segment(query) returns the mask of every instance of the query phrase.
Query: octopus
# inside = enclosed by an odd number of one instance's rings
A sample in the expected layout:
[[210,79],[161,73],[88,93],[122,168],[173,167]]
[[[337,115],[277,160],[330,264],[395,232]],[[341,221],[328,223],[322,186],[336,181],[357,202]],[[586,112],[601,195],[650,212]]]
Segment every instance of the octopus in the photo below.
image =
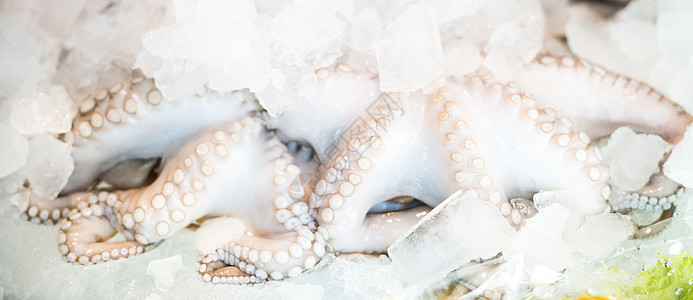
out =
[[[59,199],[45,199],[33,194],[23,217],[38,223],[59,223],[58,250],[68,262],[86,265],[139,255],[182,229],[217,216],[232,216],[245,222],[244,233],[210,252],[200,253],[198,271],[204,280],[216,283],[255,283],[292,277],[314,267],[327,253],[352,252],[379,253],[456,190],[467,190],[493,205],[517,229],[534,213],[531,197],[541,190],[567,190],[577,199],[574,209],[586,216],[609,210],[649,209],[664,210],[675,205],[685,189],[659,174],[638,191],[616,191],[610,187],[608,166],[604,165],[596,142],[623,125],[638,131],[658,134],[672,144],[679,142],[692,117],[650,86],[610,72],[572,56],[558,57],[543,54],[513,75],[514,81],[503,82],[482,69],[468,75],[450,77],[434,92],[382,93],[377,75],[341,64],[316,71],[318,82],[315,95],[277,118],[270,118],[257,104],[252,94],[242,91],[222,94],[204,89],[189,98],[174,100],[164,98],[152,80],[139,77],[117,84],[82,102],[72,130],[61,138],[74,147],[75,170]],[[123,242],[111,239],[118,231],[126,238]]]

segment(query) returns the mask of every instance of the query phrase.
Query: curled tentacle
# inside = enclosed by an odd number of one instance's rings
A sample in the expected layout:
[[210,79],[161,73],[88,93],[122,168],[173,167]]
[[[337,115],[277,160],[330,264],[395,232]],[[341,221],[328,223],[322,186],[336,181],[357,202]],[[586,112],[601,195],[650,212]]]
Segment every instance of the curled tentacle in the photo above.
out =
[[[224,282],[251,282],[295,276],[314,265],[329,249],[325,230],[312,231],[316,226],[306,203],[308,185],[301,182],[301,168],[292,163],[293,159],[279,139],[264,129],[262,122],[253,118],[246,118],[228,124],[215,130],[207,131],[185,145],[176,153],[168,157],[158,178],[150,186],[122,191],[74,194],[67,197],[80,208],[63,225],[60,237],[62,254],[80,262],[96,262],[118,257],[141,253],[146,245],[153,245],[198,219],[210,216],[227,215],[242,219],[248,229],[242,237],[216,250],[216,260],[211,253],[203,253],[209,262],[215,261],[204,274],[214,277],[235,277]],[[106,241],[117,230],[126,237],[127,241],[119,242]],[[216,266],[223,262],[226,267]],[[228,266],[240,268],[236,270]]]
[[172,149],[177,149],[203,128],[245,116],[256,107],[251,96],[242,92],[234,92],[228,95],[222,95],[203,89],[195,95],[184,99],[165,99],[152,80],[139,78],[130,82],[117,83],[109,89],[102,90],[93,97],[83,100],[79,108],[79,113],[73,122],[73,129],[62,137],[65,142],[74,146],[75,169],[63,192],[67,193],[88,188],[105,172],[125,160],[154,158],[163,156]]
[[103,191],[97,194],[89,192],[73,194],[64,198],[69,198],[69,201],[76,203],[77,210],[72,212],[67,218],[62,220],[59,227],[58,240],[59,244],[58,250],[68,261],[83,264],[106,262],[112,259],[126,258],[141,253],[145,250],[146,245],[133,240],[133,237],[130,232],[124,232],[127,241],[107,241],[118,232],[114,226],[115,220],[114,210],[121,206],[123,202],[118,194]]

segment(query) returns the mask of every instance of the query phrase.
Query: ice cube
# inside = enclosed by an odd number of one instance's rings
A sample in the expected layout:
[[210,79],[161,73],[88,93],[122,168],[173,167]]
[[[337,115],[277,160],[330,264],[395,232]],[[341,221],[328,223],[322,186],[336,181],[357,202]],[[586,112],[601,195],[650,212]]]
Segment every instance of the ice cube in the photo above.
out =
[[183,268],[183,264],[181,255],[177,255],[175,256],[150,261],[147,267],[147,272],[152,278],[157,288],[162,291],[166,291],[174,287],[176,273]]
[[148,50],[143,50],[138,55],[134,65],[135,68],[141,69],[144,75],[150,77],[154,77],[154,72],[163,66],[165,60],[158,56],[152,55]]
[[628,127],[620,127],[613,132],[607,144],[601,148],[603,155],[603,162],[609,166],[611,178],[610,183],[624,190],[629,191],[637,190],[645,185],[649,180],[652,174],[659,172],[659,163],[668,149],[670,145],[658,135],[650,134],[638,134]]
[[[655,2],[656,6],[657,6],[654,12],[662,13],[680,11],[693,11],[693,2],[686,0],[660,0]],[[639,2],[645,2],[643,1],[636,1]]]
[[433,10],[430,6],[423,4],[416,4],[411,6],[377,35],[375,42],[375,55],[378,61],[378,66],[381,89],[387,92],[393,92],[410,91],[422,88],[441,74],[444,68],[444,59],[440,35]]
[[541,190],[541,191],[533,195],[533,202],[535,207],[539,210],[549,207],[552,205],[557,203],[562,205],[571,209],[576,209],[578,205],[575,198],[575,194],[570,191],[566,190]]
[[[257,13],[254,1],[250,0],[238,0],[234,1],[218,0],[197,0],[197,7],[200,19],[208,26],[230,27],[236,25],[233,23],[251,23],[255,21],[257,17]],[[209,28],[209,30],[214,30],[213,28]]]
[[638,62],[642,62],[648,60],[652,60],[660,54],[659,48],[657,45],[657,37],[656,28],[653,23],[639,20],[614,20],[607,25],[607,29],[610,37],[625,55],[631,60]]
[[313,299],[317,300],[322,299],[325,292],[323,287],[318,285],[300,284],[283,283],[276,289],[280,295],[282,300],[309,300]]
[[227,243],[238,239],[245,232],[245,225],[242,219],[230,217],[220,217],[205,221],[197,231],[197,248],[202,253],[209,253],[214,251]]
[[622,56],[624,56],[618,48],[613,47],[608,32],[606,22],[599,20],[590,20],[578,18],[571,18],[566,24],[565,28],[568,45],[572,52],[581,57],[584,57],[597,64],[608,66],[613,71],[621,72],[625,69]]
[[271,30],[271,35],[277,42],[276,47],[284,52],[294,54],[301,58],[310,54],[310,52],[324,47],[330,43],[338,40],[341,36],[346,26],[344,22],[334,14],[308,5],[295,5],[287,5],[272,21]]
[[12,111],[10,119],[11,125],[19,130],[22,134],[29,135],[46,132],[49,133],[64,133],[70,130],[72,126],[72,122],[75,112],[73,109],[73,102],[62,85],[53,85],[44,91],[39,93],[36,97],[28,97],[18,98],[12,105]]
[[0,99],[21,96],[31,93],[36,89],[37,82],[41,80],[45,74],[46,70],[41,66],[42,49],[40,43],[34,38],[32,34],[21,29],[16,26],[12,26],[14,22],[20,21],[18,16],[14,18],[0,19],[0,25],[3,29],[0,33]]
[[542,27],[535,24],[527,24],[520,22],[506,22],[496,29],[491,36],[489,43],[489,49],[484,64],[492,71],[494,75],[503,80],[510,80],[511,76],[516,70],[532,60],[541,49],[543,45]]
[[[686,68],[679,64],[678,67],[678,73],[672,78],[667,78],[670,80],[666,91],[668,95],[673,100],[682,106],[689,112],[693,111],[693,85],[689,83],[693,82],[693,55],[692,55]],[[671,73],[667,75],[671,76]]]
[[693,11],[677,11],[675,12],[668,12],[659,14],[656,22],[658,44],[664,56],[668,57],[675,61],[687,64],[693,52],[693,39],[680,38],[683,36],[688,36],[693,30]]
[[414,227],[404,234],[388,248],[388,253],[394,265],[406,280],[411,283],[442,276],[475,258],[489,258],[495,256],[502,248],[504,243],[514,234],[514,230],[495,207],[480,200],[476,194],[458,191],[445,200],[417,223]]
[[372,53],[373,42],[379,32],[382,28],[383,24],[375,8],[369,6],[354,17],[351,28],[351,39],[350,44],[352,48],[358,51],[366,53]]
[[25,176],[31,185],[32,192],[48,198],[55,198],[66,184],[74,169],[74,161],[71,155],[71,147],[64,143],[59,141],[49,134],[40,134],[33,137],[29,143],[29,152],[27,162],[18,172],[22,175]]
[[480,66],[483,61],[479,51],[479,48],[470,41],[466,39],[459,39],[444,47],[445,51],[445,62],[444,75],[448,76],[452,75],[457,76],[465,75],[474,71]]
[[628,238],[634,232],[634,226],[628,217],[621,214],[611,213],[607,213],[598,215],[589,216],[581,226],[574,233],[567,235],[567,241],[570,247],[586,258],[591,259],[602,257],[608,254],[620,243]]
[[230,41],[228,47],[224,47],[223,54],[218,56],[218,60],[211,62],[207,65],[207,75],[209,79],[209,84],[211,88],[219,91],[229,91],[249,88],[254,91],[259,90],[267,86],[270,75],[270,57],[268,45],[260,38],[240,38]]
[[548,268],[554,271],[560,271],[573,264],[573,258],[571,254],[571,250],[564,240],[564,232],[575,229],[569,228],[567,220],[572,219],[572,214],[570,209],[560,204],[556,203],[548,207],[541,209],[534,217],[527,219],[524,227],[503,246],[503,256],[510,260],[519,257],[524,258],[529,266],[540,266]]
[[23,184],[26,182],[26,178],[16,172],[11,174],[0,179],[0,194],[12,194],[17,192],[23,188]]
[[160,295],[156,293],[153,293],[149,295],[144,299],[147,300],[159,300],[163,299]]
[[484,1],[480,0],[427,0],[426,3],[434,7],[437,22],[441,25],[445,23],[463,16],[466,16],[474,14],[484,5]]
[[157,70],[153,72],[156,79],[156,84],[166,99],[182,99],[192,95],[201,89],[207,80],[207,71],[204,65],[201,65],[190,60],[173,59],[169,59]]
[[663,171],[665,176],[687,187],[693,187],[693,131],[690,125],[684,135],[683,139],[676,144],[670,154],[669,157],[663,166]]
[[29,143],[24,136],[21,135],[17,130],[10,126],[0,123],[0,140],[3,140],[0,144],[0,178],[3,178],[16,171],[26,164],[29,148]]

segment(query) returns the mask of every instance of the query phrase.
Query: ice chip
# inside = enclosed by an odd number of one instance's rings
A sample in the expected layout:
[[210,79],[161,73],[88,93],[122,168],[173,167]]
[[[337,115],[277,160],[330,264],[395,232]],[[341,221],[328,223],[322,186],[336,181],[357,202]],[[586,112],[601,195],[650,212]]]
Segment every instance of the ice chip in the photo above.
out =
[[32,192],[48,198],[55,198],[66,184],[74,169],[74,161],[71,155],[71,147],[64,143],[59,141],[49,134],[39,134],[32,138],[29,144],[29,152],[27,162],[18,172],[27,178],[31,186]]
[[238,239],[245,232],[245,224],[241,219],[229,217],[220,217],[205,221],[197,231],[197,248],[202,253],[209,253],[214,251],[227,243]]
[[555,271],[560,271],[572,264],[572,259],[571,250],[564,240],[564,232],[569,231],[567,220],[571,219],[571,210],[560,204],[556,203],[539,211],[535,216],[527,220],[525,226],[503,246],[503,255],[508,259],[512,259],[517,256],[524,258],[530,267],[534,265],[545,267]]
[[207,73],[210,87],[219,91],[231,91],[245,88],[249,88],[254,91],[260,90],[267,85],[270,75],[270,59],[267,44],[260,39],[237,39],[232,41],[233,46],[224,50],[224,54],[218,62],[207,64]]
[[435,13],[438,24],[442,24],[460,17],[474,14],[484,5],[484,1],[476,0],[429,0],[424,1],[435,8]]
[[177,255],[175,256],[150,261],[147,267],[147,272],[153,279],[157,288],[162,291],[166,291],[174,287],[176,273],[183,268],[183,264],[181,255]]
[[3,143],[0,143],[0,178],[3,178],[16,171],[26,164],[29,148],[29,143],[24,136],[21,135],[17,130],[10,126],[0,123],[0,139]]
[[[693,11],[693,2],[688,0],[660,0],[658,1],[653,1],[657,5],[657,9],[652,11],[662,13],[677,11]],[[638,1],[641,2],[646,2],[644,1]]]
[[29,135],[46,132],[49,133],[64,133],[70,130],[72,126],[72,120],[75,113],[72,100],[65,89],[62,85],[53,85],[44,91],[39,93],[36,97],[22,97],[13,102],[10,120],[12,126],[18,129],[22,134]]
[[673,60],[678,62],[687,63],[693,53],[693,39],[685,38],[680,38],[683,36],[689,36],[693,29],[693,11],[678,11],[674,12],[669,12],[658,14],[656,26],[657,28],[657,37],[659,42],[659,46],[662,51],[663,55],[669,57]]
[[575,208],[577,204],[575,202],[575,195],[567,190],[541,190],[541,191],[533,195],[533,202],[535,206],[539,211],[550,206],[556,203],[569,208]]
[[416,4],[411,6],[377,35],[375,42],[375,55],[378,61],[378,66],[381,88],[384,92],[393,92],[410,91],[422,88],[441,74],[444,68],[444,59],[439,31],[432,8],[424,4]]
[[665,77],[669,84],[666,90],[667,94],[675,101],[686,109],[688,112],[693,111],[693,84],[690,83],[693,82],[693,55],[691,55],[688,65],[682,69],[682,65],[678,65],[678,74],[673,79],[670,77]]
[[156,79],[156,85],[161,91],[165,98],[175,100],[184,98],[192,95],[202,88],[207,79],[205,66],[189,60],[169,59],[153,74]]
[[663,171],[665,176],[687,187],[693,187],[693,131],[690,125],[684,135],[683,139],[676,144],[670,154],[669,157],[663,166]]
[[146,50],[144,50],[139,53],[135,62],[134,67],[142,70],[143,74],[149,77],[154,77],[154,72],[160,68],[166,61],[160,57],[153,55]]
[[475,194],[458,191],[445,200],[390,246],[387,250],[390,258],[397,269],[409,283],[442,276],[475,258],[489,258],[494,256],[502,250],[502,245],[515,233],[513,229],[496,208],[482,201]]
[[318,300],[322,299],[325,292],[323,287],[318,285],[300,284],[282,283],[277,289],[277,290],[281,297],[281,300]]
[[638,134],[628,127],[622,127],[615,130],[612,134],[607,144],[601,148],[603,155],[603,162],[609,166],[611,177],[610,183],[626,191],[632,191],[642,188],[649,180],[652,174],[659,172],[659,163],[668,149],[670,145],[658,135],[650,134]]
[[200,19],[205,21],[205,23],[211,26],[232,26],[236,23],[251,23],[255,21],[257,17],[257,13],[254,1],[250,0],[237,0],[233,1],[219,0],[198,0],[197,5]]
[[0,194],[11,194],[15,193],[19,191],[23,188],[23,184],[26,182],[26,178],[16,172],[11,174],[0,179]]
[[[12,97],[26,94],[32,92],[36,87],[37,82],[42,79],[43,72],[40,60],[42,56],[41,44],[29,33],[16,27],[8,26],[5,28],[3,23],[3,29],[0,33],[0,99],[7,97]],[[14,20],[7,20],[11,22]]]
[[444,75],[448,76],[450,75],[461,76],[473,72],[480,66],[483,61],[479,51],[479,48],[470,41],[466,39],[461,39],[445,47],[446,54],[445,55],[445,68]]
[[632,234],[634,229],[633,224],[628,217],[621,214],[611,213],[596,215],[587,217],[584,223],[572,234],[567,236],[567,240],[570,247],[586,258],[597,258],[602,257],[608,254],[620,243],[625,240]]
[[489,43],[489,51],[484,63],[496,76],[502,79],[508,79],[516,70],[532,60],[541,49],[543,45],[542,31],[542,27],[531,24],[526,24],[518,22],[506,22],[492,33]]
[[624,54],[631,60],[638,62],[649,60],[659,55],[659,48],[657,45],[657,40],[656,29],[653,23],[637,20],[615,20],[607,25],[607,29],[611,38]]
[[153,293],[149,295],[144,299],[147,300],[159,300],[163,299],[160,295],[156,293]]
[[372,51],[373,41],[375,40],[376,36],[381,29],[383,24],[375,8],[368,7],[355,16],[351,28],[351,47],[356,50],[361,52],[368,53]]
[[308,55],[312,51],[317,50],[340,38],[346,26],[344,22],[333,13],[327,12],[308,5],[294,5],[287,5],[272,21],[271,30],[271,35],[278,42],[278,46],[283,48],[282,50],[299,56],[299,57]]

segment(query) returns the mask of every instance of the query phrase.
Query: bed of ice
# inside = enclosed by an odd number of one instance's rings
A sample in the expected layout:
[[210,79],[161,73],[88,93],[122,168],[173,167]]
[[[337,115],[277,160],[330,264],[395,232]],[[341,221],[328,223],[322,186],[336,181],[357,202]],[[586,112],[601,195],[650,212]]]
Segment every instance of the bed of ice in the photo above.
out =
[[[184,230],[146,254],[126,260],[87,267],[64,264],[57,251],[56,226],[35,225],[18,219],[16,207],[25,207],[27,193],[22,191],[24,182],[29,181],[35,193],[54,198],[65,184],[73,168],[69,148],[54,137],[69,130],[79,101],[129,76],[134,68],[155,79],[165,96],[176,98],[193,94],[204,85],[219,91],[248,88],[273,116],[281,113],[314,92],[317,69],[342,62],[360,70],[378,73],[383,90],[396,92],[420,89],[433,92],[445,76],[466,74],[483,65],[502,78],[544,49],[561,54],[569,51],[608,68],[649,83],[691,112],[693,102],[693,39],[687,38],[693,30],[693,6],[689,0],[635,0],[614,14],[613,6],[563,0],[423,0],[419,1],[219,0],[126,0],[114,2],[107,0],[5,0],[0,2],[0,298],[130,298],[265,297],[273,299],[368,298],[417,295],[444,274],[466,264],[469,259],[503,250],[504,271],[478,285],[485,288],[514,285],[516,295],[556,296],[575,291],[598,290],[600,284],[589,275],[602,265],[615,265],[635,273],[659,252],[672,255],[692,249],[693,206],[684,204],[663,234],[644,240],[629,240],[629,221],[617,214],[597,215],[582,224],[571,215],[571,198],[561,191],[545,191],[535,196],[538,213],[516,234],[491,217],[478,219],[475,227],[466,226],[455,211],[489,214],[488,208],[472,196],[456,194],[398,241],[387,256],[342,255],[325,259],[317,268],[294,279],[254,286],[231,286],[204,284],[194,270],[196,257],[195,232]],[[639,185],[660,167],[656,163],[669,145],[653,136],[638,135],[624,127],[603,149],[619,186],[626,188]],[[693,133],[688,132],[662,169],[668,177],[693,187]],[[559,38],[566,35],[568,48]],[[450,247],[434,247],[441,242]]]

